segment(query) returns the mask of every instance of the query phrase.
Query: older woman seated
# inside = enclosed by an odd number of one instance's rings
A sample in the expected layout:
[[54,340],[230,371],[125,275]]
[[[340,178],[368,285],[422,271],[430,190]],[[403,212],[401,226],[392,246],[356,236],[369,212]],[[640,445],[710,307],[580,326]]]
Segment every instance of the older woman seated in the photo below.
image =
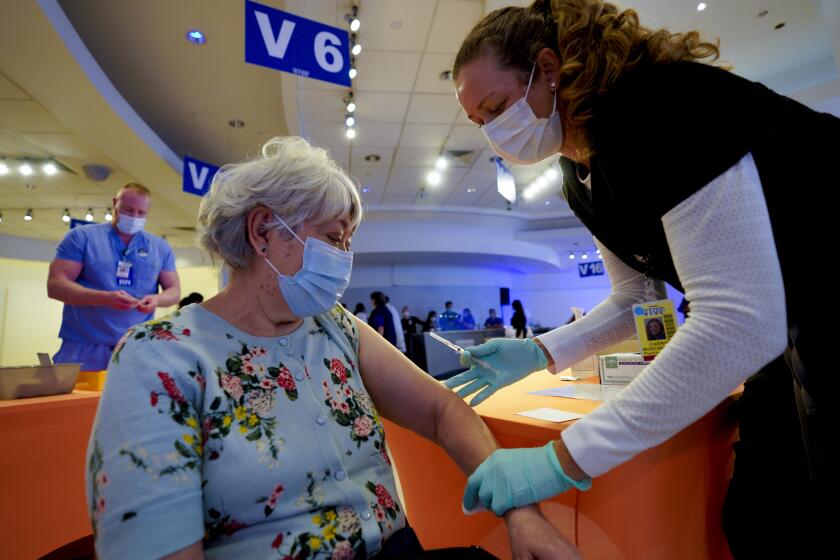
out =
[[[88,491],[98,553],[101,558],[339,558],[394,557],[423,551],[407,523],[398,497],[381,418],[387,418],[437,443],[469,474],[498,446],[480,418],[455,395],[412,364],[376,332],[335,303],[349,282],[352,264],[349,242],[363,215],[356,186],[327,153],[298,138],[275,138],[266,144],[259,159],[223,168],[216,176],[210,193],[202,200],[199,216],[199,244],[224,265],[230,280],[218,296],[130,330],[115,351],[89,446]],[[506,521],[516,557],[553,557],[576,552],[533,506],[507,512]],[[476,551],[452,553],[463,559]]]

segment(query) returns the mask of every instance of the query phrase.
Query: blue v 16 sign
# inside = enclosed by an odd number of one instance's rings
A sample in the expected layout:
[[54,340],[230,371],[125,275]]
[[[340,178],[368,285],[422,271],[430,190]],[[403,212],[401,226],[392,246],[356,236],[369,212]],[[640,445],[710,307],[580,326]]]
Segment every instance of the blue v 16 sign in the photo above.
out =
[[600,276],[604,274],[604,267],[602,261],[592,261],[594,262],[582,263],[578,263],[578,268],[580,277]]
[[349,87],[351,83],[350,76],[349,37],[347,31],[250,1],[245,1],[245,62]]

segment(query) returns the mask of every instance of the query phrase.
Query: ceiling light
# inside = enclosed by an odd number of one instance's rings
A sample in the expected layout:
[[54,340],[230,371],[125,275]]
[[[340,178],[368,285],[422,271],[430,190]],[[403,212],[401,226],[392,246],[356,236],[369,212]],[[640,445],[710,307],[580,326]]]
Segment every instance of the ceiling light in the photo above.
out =
[[550,180],[554,180],[558,178],[559,177],[559,173],[556,168],[552,167],[551,167],[547,169],[545,173],[545,177]]
[[348,139],[354,139],[356,136],[356,132],[354,128],[347,128],[345,134]]
[[705,10],[707,6],[706,3],[702,2],[700,2],[697,6],[697,11],[701,11]]
[[3,220],[3,216],[1,211],[0,213],[0,222],[1,224]]
[[370,154],[366,156],[365,155],[364,160],[367,162],[376,163],[374,162],[378,162],[382,159],[381,158],[378,154]]
[[58,169],[53,162],[49,161],[41,167],[41,171],[48,175],[54,175],[58,173]]
[[437,159],[435,163],[435,167],[440,170],[447,168],[449,163],[447,158],[445,156],[441,155],[437,158]]
[[534,195],[533,191],[533,187],[529,187],[523,191],[523,196],[526,200],[530,200]]
[[473,187],[470,187],[469,189],[468,187],[466,192],[471,194],[472,193],[476,192],[477,189]]
[[109,222],[113,219],[113,216],[109,207],[105,212],[104,217],[105,220]]
[[206,38],[204,34],[200,31],[196,29],[192,29],[186,34],[186,38],[191,42],[197,45],[201,45],[206,42]]
[[588,255],[587,252],[583,252],[581,256],[581,258],[585,260],[588,259]]
[[421,189],[419,193],[419,198],[422,200],[426,200],[428,196],[424,189]]
[[541,176],[536,179],[535,183],[539,189],[543,188],[548,184],[548,180],[544,177]]
[[546,200],[543,204],[547,206],[551,204],[551,201],[550,200]]
[[356,110],[356,106],[355,102],[351,100],[347,104],[346,109],[348,113],[354,113]]
[[68,223],[71,221],[71,217],[68,209],[65,209],[64,213],[62,217],[62,221],[66,223]]
[[351,115],[347,115],[345,121],[346,126],[349,127],[353,127],[355,123],[355,118]]
[[2,162],[0,162],[0,175],[4,175],[8,173],[9,172],[9,168],[7,164]]
[[239,119],[230,119],[228,122],[229,126],[233,128],[243,128],[245,125],[244,121],[243,121]]
[[85,220],[88,221],[93,221],[94,217],[92,208],[91,210],[90,208],[85,215]]
[[345,14],[345,20],[349,23],[351,32],[355,32],[359,30],[361,23],[358,17],[358,6],[353,5],[351,13]]
[[357,37],[355,33],[351,34],[351,41],[353,45],[351,52],[352,56],[358,56],[361,52],[362,48],[361,44],[357,42]]
[[18,170],[22,175],[27,176],[32,175],[33,172],[33,168],[27,163],[23,163],[23,164],[19,166]]
[[427,183],[431,186],[437,186],[441,183],[442,179],[442,175],[437,171],[432,170],[426,175],[426,179]]
[[25,214],[24,216],[24,220],[27,221],[32,221],[33,219],[33,214],[32,209],[28,209]]
[[372,191],[373,190],[369,187],[363,187],[362,190],[363,193],[368,193]]
[[350,79],[355,79],[357,75],[357,71],[355,67],[351,67],[351,68],[349,71],[349,75]]
[[569,254],[569,258],[570,260],[574,260],[575,258],[575,256],[573,252],[570,252]]

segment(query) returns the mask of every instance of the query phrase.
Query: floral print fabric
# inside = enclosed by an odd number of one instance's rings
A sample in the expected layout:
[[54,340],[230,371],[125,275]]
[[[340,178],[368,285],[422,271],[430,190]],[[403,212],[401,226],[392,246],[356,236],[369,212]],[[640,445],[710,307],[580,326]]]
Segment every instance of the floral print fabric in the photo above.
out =
[[129,331],[115,349],[88,451],[88,499],[100,558],[158,558],[203,539],[205,556],[290,559],[327,558],[363,558],[376,553],[393,532],[405,526],[404,510],[398,500],[382,424],[358,371],[358,335],[353,317],[339,306],[326,314],[305,319],[302,325],[287,336],[273,338],[255,337],[242,332],[201,306],[191,305],[163,319],[142,324]]

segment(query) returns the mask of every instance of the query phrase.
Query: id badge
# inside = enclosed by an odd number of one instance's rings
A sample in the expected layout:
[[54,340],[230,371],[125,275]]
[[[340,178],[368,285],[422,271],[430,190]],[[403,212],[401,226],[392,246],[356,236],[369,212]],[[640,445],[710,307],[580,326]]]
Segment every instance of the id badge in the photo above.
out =
[[128,261],[118,261],[117,265],[116,274],[117,285],[123,287],[131,287],[133,279],[133,264]]
[[676,316],[673,302],[667,299],[663,299],[634,305],[632,306],[637,333],[641,344],[641,353],[645,361],[653,360],[657,354],[661,352],[676,332],[677,326]]

